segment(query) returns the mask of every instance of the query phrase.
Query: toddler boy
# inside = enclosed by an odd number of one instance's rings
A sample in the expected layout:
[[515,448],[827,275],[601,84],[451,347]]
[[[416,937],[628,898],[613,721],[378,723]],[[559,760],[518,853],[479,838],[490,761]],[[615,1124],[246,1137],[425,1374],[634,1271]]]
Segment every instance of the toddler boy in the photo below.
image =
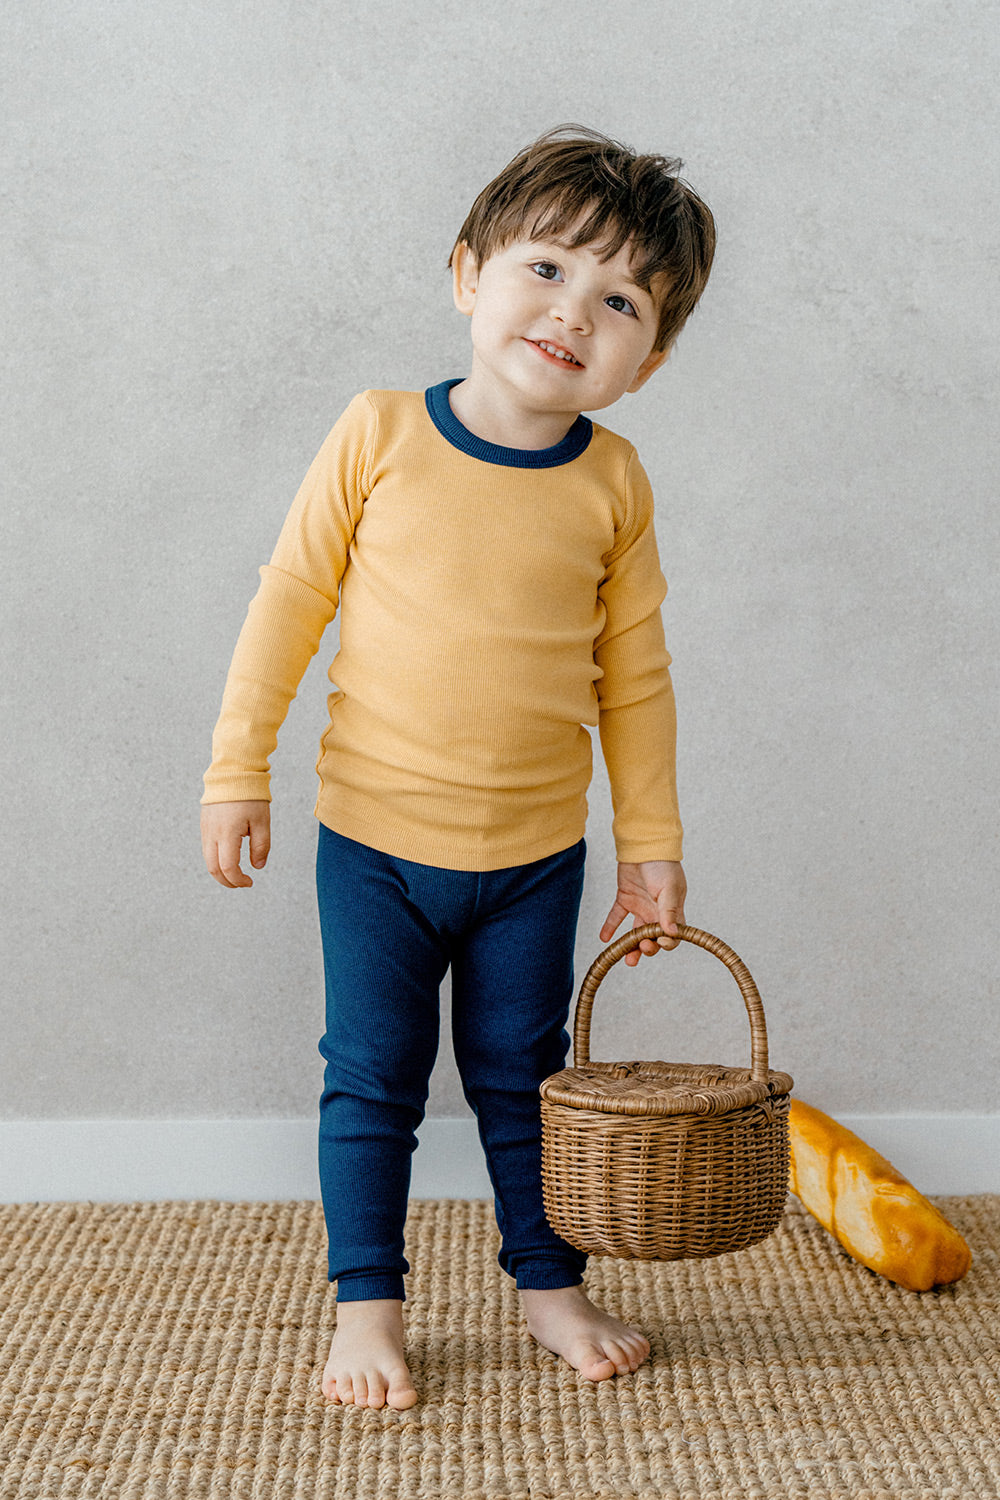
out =
[[[318,1157],[338,1320],[322,1388],[330,1400],[404,1409],[418,1400],[403,1350],[403,1238],[411,1160],[438,1045],[438,986],[451,966],[453,1044],[466,1098],[475,1112],[495,1195],[501,1266],[517,1280],[530,1334],[594,1381],[635,1370],[650,1352],[645,1335],[591,1304],[582,1287],[585,1258],[551,1231],[541,1204],[539,1083],[565,1063],[592,748],[586,725],[597,726],[613,792],[618,891],[600,935],[607,943],[627,915],[665,928],[659,946],[675,948],[686,895],[674,777],[674,703],[659,608],[666,590],[657,555],[650,485],[631,444],[583,416],[639,389],[663,363],[706,283],[715,246],[712,213],[678,176],[679,161],[635,153],[595,132],[561,126],[522,151],[476,199],[450,257],[456,307],[471,319],[471,372],[418,392],[371,389],[354,398],[324,443],[291,508],[234,651],[205,781],[201,832],[208,871],[229,889],[253,884],[239,864],[244,837],[255,869],[269,856],[269,757],[299,681],[339,606],[342,628],[319,763],[317,884],[328,995]],[[647,940],[625,962],[659,950]]]

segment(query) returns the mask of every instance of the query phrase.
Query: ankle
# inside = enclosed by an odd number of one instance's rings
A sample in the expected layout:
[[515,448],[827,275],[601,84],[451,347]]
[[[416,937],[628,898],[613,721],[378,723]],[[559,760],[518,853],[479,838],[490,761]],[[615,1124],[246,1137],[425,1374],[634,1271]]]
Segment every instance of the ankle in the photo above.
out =
[[355,1322],[375,1323],[402,1326],[402,1299],[355,1299],[337,1303],[336,1310],[337,1321],[344,1324]]
[[580,1282],[571,1285],[555,1288],[518,1288],[523,1303],[526,1307],[531,1304],[551,1300],[569,1301],[583,1299],[588,1300],[583,1286]]

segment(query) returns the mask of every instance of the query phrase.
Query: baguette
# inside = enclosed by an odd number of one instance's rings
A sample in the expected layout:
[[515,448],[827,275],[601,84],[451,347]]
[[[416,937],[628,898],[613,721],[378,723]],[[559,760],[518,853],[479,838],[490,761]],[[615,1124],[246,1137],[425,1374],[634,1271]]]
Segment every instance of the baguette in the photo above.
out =
[[817,1109],[794,1098],[790,1101],[791,1190],[852,1257],[868,1268],[907,1289],[921,1292],[962,1279],[971,1265],[971,1252],[964,1238],[930,1202],[880,1154],[844,1126]]

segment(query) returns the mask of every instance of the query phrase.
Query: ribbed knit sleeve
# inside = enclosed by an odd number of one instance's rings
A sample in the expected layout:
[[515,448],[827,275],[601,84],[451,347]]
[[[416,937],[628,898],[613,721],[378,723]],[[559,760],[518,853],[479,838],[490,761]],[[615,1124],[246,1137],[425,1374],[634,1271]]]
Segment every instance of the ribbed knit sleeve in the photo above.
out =
[[613,831],[619,862],[682,859],[682,829],[678,810],[675,772],[676,728],[675,704],[660,611],[666,590],[655,539],[652,490],[645,472],[633,451],[626,467],[624,487],[625,514],[598,593],[606,609],[605,624],[595,644],[595,661],[602,674],[597,683],[600,740],[610,782],[614,812]]
[[269,565],[260,568],[261,582],[239,636],[224,689],[222,706],[213,736],[211,765],[205,775],[203,803],[255,799],[270,800],[269,760],[292,699],[325,630],[335,616],[350,545],[369,484],[367,464],[377,418],[372,404],[364,394],[355,397],[334,427],[309,470],[284,523]]

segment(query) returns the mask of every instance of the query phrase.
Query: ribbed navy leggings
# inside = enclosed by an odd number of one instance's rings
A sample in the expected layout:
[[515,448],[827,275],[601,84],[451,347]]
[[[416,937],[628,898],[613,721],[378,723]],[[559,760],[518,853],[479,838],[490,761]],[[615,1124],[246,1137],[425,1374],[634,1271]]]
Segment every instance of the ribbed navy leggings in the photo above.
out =
[[579,1284],[587,1258],[553,1233],[544,1216],[540,1176],[540,1081],[564,1066],[570,1039],[565,1028],[572,996],[574,940],[583,882],[585,843],[523,866],[481,873],[426,866],[381,853],[319,825],[317,886],[326,980],[326,1032],[319,1046],[327,1065],[320,1108],[319,1169],[329,1245],[329,1279],[337,1281],[338,1301],[404,1297],[404,1226],[416,1129],[423,1117],[439,1036],[439,987],[450,964],[452,973],[452,1035],[465,1097],[475,1112],[492,1184],[501,1239],[500,1264],[520,1288],[548,1289]]

